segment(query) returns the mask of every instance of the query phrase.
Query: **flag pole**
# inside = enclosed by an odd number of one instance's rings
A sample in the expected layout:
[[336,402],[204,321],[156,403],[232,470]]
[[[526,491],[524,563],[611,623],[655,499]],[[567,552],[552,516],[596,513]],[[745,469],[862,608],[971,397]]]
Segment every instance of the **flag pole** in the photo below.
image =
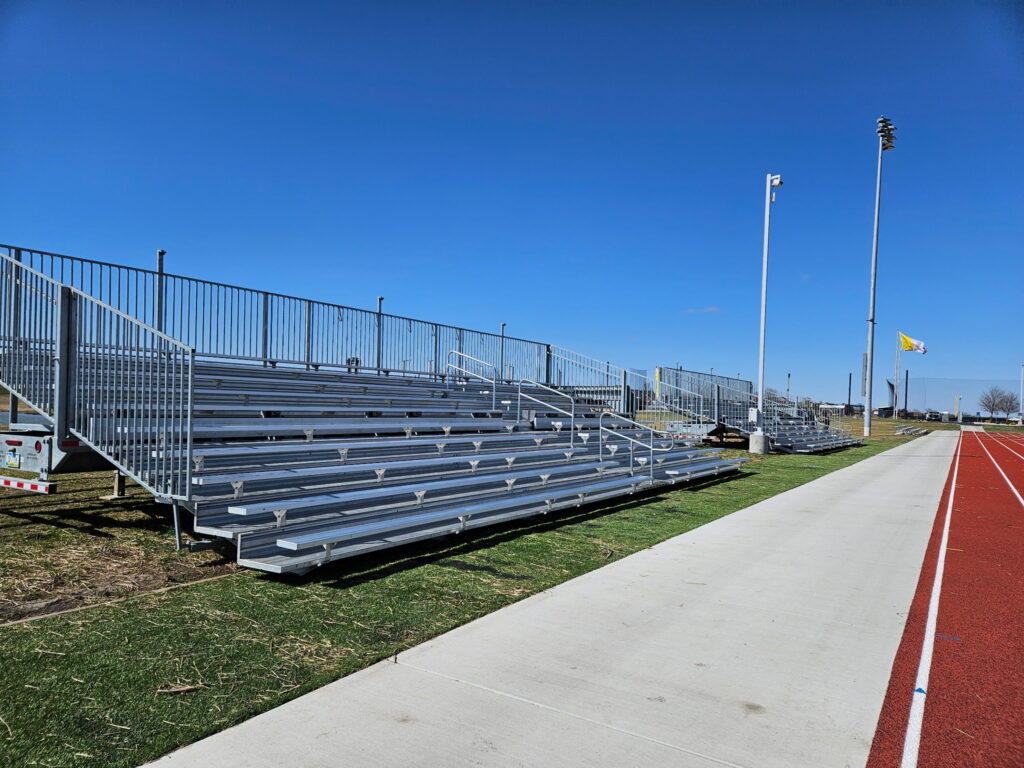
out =
[[893,386],[893,405],[892,420],[897,418],[899,398],[898,399],[899,389],[900,360],[902,347],[900,331],[897,329],[897,344],[895,360],[895,372]]

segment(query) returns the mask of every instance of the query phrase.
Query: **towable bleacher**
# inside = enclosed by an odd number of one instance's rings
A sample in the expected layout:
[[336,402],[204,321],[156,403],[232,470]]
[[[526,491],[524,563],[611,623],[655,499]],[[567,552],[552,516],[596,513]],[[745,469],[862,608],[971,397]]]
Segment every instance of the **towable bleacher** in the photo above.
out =
[[[658,367],[655,375],[658,391],[665,390],[663,399],[674,400],[676,391],[699,394],[705,420],[714,425],[717,432],[728,432],[748,436],[757,429],[757,397],[752,381],[670,367]],[[773,449],[788,453],[822,453],[861,444],[862,439],[832,425],[808,407],[799,404],[778,393],[774,393],[763,402],[764,417],[761,427]]]
[[[34,464],[43,476],[61,471],[71,444],[124,473],[173,508],[176,527],[183,512],[192,514],[195,535],[232,541],[240,564],[276,573],[299,572],[346,557],[666,486],[734,473],[742,462],[696,444],[707,419],[698,401],[679,389],[671,403],[662,402],[644,376],[545,344],[104,263],[0,245],[0,381],[35,414],[36,428],[47,430],[37,449],[17,454],[22,469]],[[11,429],[24,422],[12,397]]]

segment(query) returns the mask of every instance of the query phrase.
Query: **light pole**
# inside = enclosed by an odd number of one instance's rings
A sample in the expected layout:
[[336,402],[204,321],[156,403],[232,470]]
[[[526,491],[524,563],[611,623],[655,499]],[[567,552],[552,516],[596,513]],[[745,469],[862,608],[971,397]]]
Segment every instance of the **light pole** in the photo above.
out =
[[1020,387],[1020,392],[1018,405],[1019,419],[1019,424],[1024,425],[1024,363],[1021,364]]
[[764,219],[761,301],[757,410],[757,419],[756,430],[750,441],[750,449],[752,453],[767,453],[768,445],[764,433],[764,366],[767,288],[770,220],[771,205],[775,199],[774,189],[781,187],[783,183],[781,175],[768,173],[766,177]]
[[[888,118],[882,116],[877,120],[878,126],[876,131],[879,137],[876,185],[876,194],[874,218],[869,307],[867,347],[864,422],[864,437],[871,436],[873,370],[873,357],[877,263],[879,220],[883,152],[894,148],[894,133],[896,129]],[[897,381],[894,385],[899,386]]]

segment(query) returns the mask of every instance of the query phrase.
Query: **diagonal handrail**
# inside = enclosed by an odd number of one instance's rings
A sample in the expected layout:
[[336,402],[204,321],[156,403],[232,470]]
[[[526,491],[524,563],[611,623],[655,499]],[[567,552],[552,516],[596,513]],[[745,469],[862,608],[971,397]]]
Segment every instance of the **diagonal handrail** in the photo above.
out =
[[[663,448],[655,448],[654,441],[657,430],[652,427],[643,424],[616,413],[607,411],[601,413],[598,419],[598,426],[599,432],[606,432],[628,440],[630,444],[630,474],[633,474],[634,453],[633,444],[638,445],[650,451],[649,463],[650,479],[654,480],[654,453],[671,451],[675,446],[675,441],[671,439],[671,445]],[[646,444],[630,436],[605,426],[603,422],[605,417],[614,418],[620,421],[649,431],[649,443]],[[599,460],[603,462],[604,439],[599,441]]]
[[[451,369],[466,376],[476,378],[491,384],[492,406],[492,411],[496,410],[497,369],[492,363],[485,361],[455,350],[448,351],[445,374]],[[465,359],[479,364],[489,368],[494,372],[495,376],[493,379],[485,376],[480,373],[464,367],[459,366],[451,362],[452,356],[456,356],[461,359]],[[450,389],[451,383],[451,377],[446,375],[446,388]]]
[[172,500],[188,500],[191,496],[192,413],[195,351],[185,343],[78,289],[62,283],[0,252],[0,377],[13,393],[53,422],[56,439],[76,436],[157,497]]
[[[522,398],[525,397],[529,400],[561,413],[570,417],[570,448],[574,447],[576,427],[576,401],[571,395],[541,383],[528,379],[522,379],[518,382],[517,393],[517,421],[521,420],[522,406]],[[522,387],[524,383],[546,390],[568,399],[570,403],[570,412],[559,407],[522,391]]]

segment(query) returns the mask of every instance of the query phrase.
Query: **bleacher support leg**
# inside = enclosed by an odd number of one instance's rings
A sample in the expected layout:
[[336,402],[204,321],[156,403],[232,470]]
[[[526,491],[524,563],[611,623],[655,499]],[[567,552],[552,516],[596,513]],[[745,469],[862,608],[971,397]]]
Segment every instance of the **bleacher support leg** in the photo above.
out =
[[114,500],[130,498],[130,494],[126,494],[125,476],[118,470],[114,470],[113,494],[101,497],[102,500]]
[[174,526],[176,550],[180,552],[184,547],[182,535],[179,505],[177,501],[172,501],[172,513]]

